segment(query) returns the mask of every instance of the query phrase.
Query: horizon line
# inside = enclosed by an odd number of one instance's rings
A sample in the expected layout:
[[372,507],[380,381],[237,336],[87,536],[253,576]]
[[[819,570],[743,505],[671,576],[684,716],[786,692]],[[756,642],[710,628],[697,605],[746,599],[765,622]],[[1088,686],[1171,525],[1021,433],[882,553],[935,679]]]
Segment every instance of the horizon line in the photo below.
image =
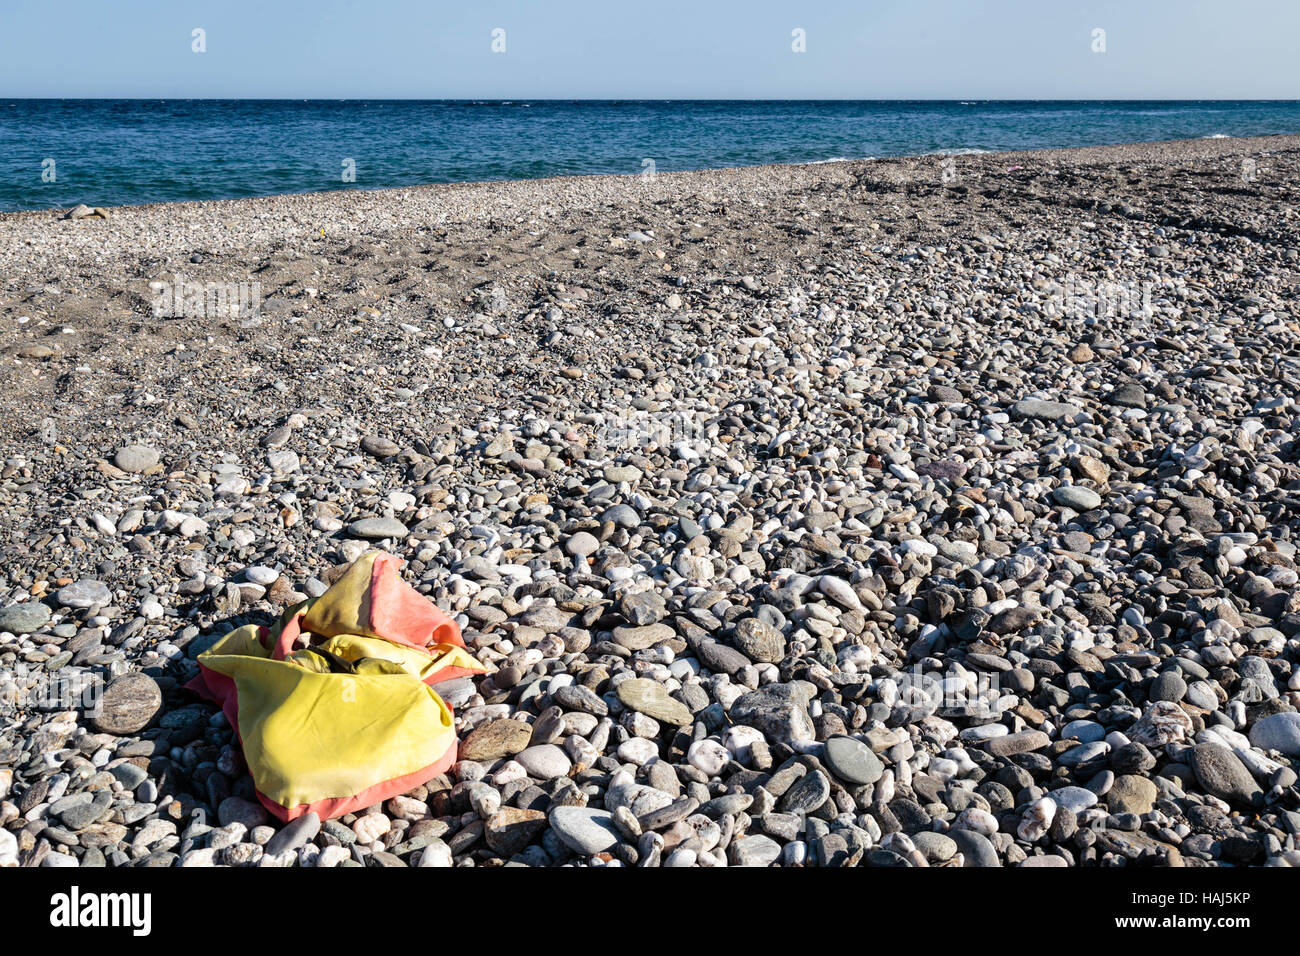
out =
[[62,101],[93,102],[372,102],[509,103],[871,103],[1124,103],[1134,102],[1185,103],[1300,103],[1300,97],[1204,97],[1172,98],[1150,97],[1063,98],[977,97],[798,97],[782,98],[760,97],[529,97],[443,97],[401,96],[351,97],[213,96],[16,96],[0,95],[0,100],[10,101],[58,102]]

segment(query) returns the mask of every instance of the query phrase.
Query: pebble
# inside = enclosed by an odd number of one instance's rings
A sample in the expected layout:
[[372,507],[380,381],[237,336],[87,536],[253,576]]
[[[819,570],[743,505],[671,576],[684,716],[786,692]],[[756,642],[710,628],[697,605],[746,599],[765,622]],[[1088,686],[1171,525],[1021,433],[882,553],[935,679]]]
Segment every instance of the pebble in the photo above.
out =
[[684,704],[671,697],[664,686],[649,679],[635,678],[621,682],[618,686],[617,693],[620,702],[626,707],[661,721],[679,726],[691,723],[691,712]]
[[160,460],[160,454],[158,450],[149,446],[139,445],[126,445],[116,450],[113,462],[118,469],[129,474],[142,474],[157,465]]
[[223,827],[232,824],[238,824],[245,828],[250,829],[263,825],[268,819],[268,815],[265,809],[258,803],[235,796],[231,796],[222,801],[218,807],[218,819]]
[[379,812],[373,812],[360,817],[350,826],[360,844],[373,844],[380,839],[392,829],[392,823],[387,816]]
[[1262,794],[1261,789],[1239,758],[1228,748],[1218,744],[1208,743],[1195,745],[1190,751],[1190,764],[1200,784],[1210,794],[1231,803],[1250,807]]
[[447,843],[440,839],[435,839],[430,841],[420,853],[417,865],[421,867],[452,867],[454,863],[454,855]]
[[967,829],[953,829],[947,835],[956,845],[963,858],[963,866],[976,868],[997,867],[1000,863],[995,847],[984,834]]
[[[1012,175],[996,156],[963,158],[962,181],[974,198],[951,223],[933,214],[926,159],[892,159],[890,177],[841,163],[813,176],[772,168],[660,175],[656,202],[633,210],[600,178],[476,187],[405,198],[439,221],[439,315],[414,314],[426,241],[389,221],[390,196],[368,192],[356,236],[330,239],[295,197],[276,198],[276,224],[245,212],[188,211],[225,238],[220,264],[193,251],[168,206],[120,210],[113,242],[59,220],[24,220],[22,251],[8,256],[16,368],[2,397],[12,418],[52,425],[15,432],[0,467],[0,525],[9,530],[0,593],[0,704],[17,717],[0,730],[0,862],[213,866],[750,865],[1294,865],[1300,613],[1293,509],[1300,337],[1276,260],[1293,246],[1286,208],[1233,178],[1240,142],[1125,147],[1116,163],[1026,153]],[[201,652],[237,624],[270,622],[332,581],[371,545],[400,557],[403,578],[456,621],[486,673],[436,684],[457,723],[459,763],[408,793],[335,820],[278,825],[258,804],[230,721],[186,690]],[[124,339],[113,304],[131,298],[120,277],[150,274],[166,259],[189,261],[206,280],[243,264],[271,284],[260,323],[166,342],[149,322]],[[31,705],[49,674],[101,679],[103,708]],[[571,232],[563,269],[540,268],[536,243]],[[1150,314],[1133,314],[1109,294],[1150,283]],[[1271,183],[1294,181],[1300,162],[1284,149],[1270,153]],[[794,203],[810,225],[792,239],[769,214]],[[78,318],[53,344],[36,326],[63,311]],[[313,288],[286,278],[306,254]],[[1104,292],[1092,310],[1061,291]],[[541,232],[524,210],[552,209]]]
[[719,776],[726,767],[730,759],[730,755],[726,747],[717,741],[708,739],[697,741],[690,746],[687,755],[687,762],[710,778]]
[[560,806],[551,811],[548,817],[549,824],[559,838],[570,850],[581,855],[590,856],[610,849],[618,843],[619,835],[610,813],[602,810],[573,806]]
[[7,829],[0,829],[0,868],[19,866],[19,850],[17,836]]
[[309,812],[286,824],[265,844],[264,849],[267,855],[274,856],[293,851],[310,842],[321,829],[321,819],[315,812]]
[[52,613],[48,606],[38,601],[29,601],[22,603],[0,608],[0,632],[8,632],[18,635],[24,635],[34,633],[49,623]]
[[765,835],[752,835],[733,841],[728,850],[728,860],[732,866],[749,867],[769,867],[776,863],[782,854],[782,846]]
[[251,582],[264,587],[268,587],[275,583],[280,577],[280,573],[273,569],[263,566],[251,566],[245,569],[245,577]]
[[1034,399],[1025,399],[1016,402],[1012,407],[1012,415],[1018,418],[1036,419],[1049,422],[1057,422],[1074,419],[1081,415],[1083,410],[1077,406],[1069,403]]
[[1262,750],[1271,750],[1293,757],[1300,757],[1300,713],[1291,712],[1273,714],[1258,720],[1250,730],[1249,740],[1252,745]]
[[855,739],[844,736],[837,736],[829,739],[825,745],[823,759],[831,771],[838,777],[848,783],[856,785],[870,785],[876,783],[884,773],[884,764],[867,745]]
[[1093,720],[1080,719],[1069,722],[1062,727],[1059,735],[1061,739],[1073,739],[1085,744],[1103,740],[1106,736],[1105,727]]
[[104,690],[100,699],[98,715],[92,718],[92,724],[97,732],[126,736],[138,733],[150,725],[161,710],[163,702],[162,692],[157,682],[143,672],[127,673],[111,681]]
[[532,729],[526,722],[509,719],[499,719],[487,722],[477,727],[462,739],[458,753],[459,759],[471,761],[486,761],[514,755],[527,748],[532,735]]
[[787,790],[778,802],[778,806],[781,812],[801,814],[815,813],[829,798],[831,790],[829,781],[825,775],[819,771],[813,771],[804,775]]
[[367,540],[379,540],[392,538],[403,539],[410,533],[402,522],[392,518],[364,518],[351,523],[348,527],[348,533],[355,537]]
[[1081,512],[1090,511],[1100,507],[1102,503],[1101,496],[1094,491],[1083,486],[1069,485],[1063,485],[1054,490],[1053,497],[1056,502],[1065,507]]
[[789,684],[769,684],[761,689],[742,695],[732,703],[730,714],[734,721],[751,726],[775,740],[796,749],[815,740],[816,729],[806,707],[812,689]]
[[1107,805],[1112,813],[1133,813],[1141,815],[1151,811],[1159,794],[1157,786],[1146,777],[1129,774],[1117,777],[1114,783],[1106,795]]
[[779,663],[785,655],[785,641],[779,631],[757,618],[747,618],[737,623],[733,639],[736,647],[754,661],[762,663]]
[[59,589],[55,598],[62,607],[80,609],[105,606],[112,602],[112,591],[101,581],[90,579],[82,579]]
[[547,817],[542,811],[509,807],[499,811],[489,818],[484,829],[485,841],[492,850],[501,856],[507,858],[513,857],[536,839],[547,826]]
[[1098,795],[1091,790],[1075,785],[1068,785],[1051,791],[1051,797],[1058,806],[1078,815],[1098,802]]
[[991,754],[1001,757],[1005,757],[1023,753],[1029,753],[1047,747],[1051,740],[1044,732],[1031,730],[989,738],[985,743],[985,749]]
[[1165,701],[1176,702],[1184,698],[1187,692],[1187,684],[1176,671],[1165,671],[1154,679],[1148,691],[1148,699],[1154,701]]
[[596,552],[599,547],[599,541],[592,535],[586,532],[577,532],[566,541],[565,550],[567,554],[577,557],[588,557]]
[[516,754],[514,758],[527,772],[532,777],[543,780],[548,780],[566,775],[572,765],[570,759],[560,747],[552,744],[543,744],[528,747]]

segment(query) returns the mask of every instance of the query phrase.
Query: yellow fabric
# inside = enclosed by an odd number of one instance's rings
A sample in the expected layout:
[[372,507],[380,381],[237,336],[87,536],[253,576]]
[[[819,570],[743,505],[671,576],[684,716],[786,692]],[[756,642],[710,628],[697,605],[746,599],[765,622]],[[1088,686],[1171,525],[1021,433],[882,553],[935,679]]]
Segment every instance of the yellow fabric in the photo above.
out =
[[383,552],[371,552],[357,559],[339,580],[323,595],[303,608],[302,628],[327,638],[342,634],[362,635],[422,648],[439,642],[463,645],[459,627],[434,604],[398,575],[399,560]]
[[294,617],[298,615],[305,615],[312,607],[318,599],[313,598],[287,608],[281,615],[279,622],[279,629],[281,629]]
[[259,638],[260,628],[256,625],[246,625],[229,632],[213,644],[209,649],[198,656],[201,662],[206,655],[243,655],[270,658],[271,648],[263,646]]
[[375,555],[371,553],[360,558],[320,597],[304,605],[303,629],[322,635],[360,635],[380,637],[370,629],[370,593],[372,569]]
[[371,658],[391,661],[401,666],[406,672],[414,674],[424,681],[442,669],[453,666],[477,669],[479,663],[463,648],[449,644],[436,645],[422,650],[378,639],[345,633],[315,645],[350,661]]
[[[452,712],[425,682],[447,668],[482,672],[481,665],[461,646],[445,643],[419,648],[364,631],[370,617],[370,576],[373,560],[361,559],[322,597],[287,610],[273,630],[249,625],[230,632],[197,658],[207,673],[205,693],[222,701],[229,715],[237,705],[236,722],[246,760],[259,794],[291,812],[301,805],[355,797],[379,786],[424,771],[454,754],[455,736]],[[297,616],[305,647],[288,648],[283,660],[275,660],[277,641]],[[235,695],[213,674],[233,680]],[[362,628],[362,634],[337,630],[350,624]]]
[[199,657],[205,667],[233,679],[238,689],[239,726],[244,756],[259,792],[285,807],[348,796],[434,764],[454,742],[453,715],[438,695],[414,674],[351,675],[313,672],[296,661],[274,661],[262,656],[214,653],[215,647]]

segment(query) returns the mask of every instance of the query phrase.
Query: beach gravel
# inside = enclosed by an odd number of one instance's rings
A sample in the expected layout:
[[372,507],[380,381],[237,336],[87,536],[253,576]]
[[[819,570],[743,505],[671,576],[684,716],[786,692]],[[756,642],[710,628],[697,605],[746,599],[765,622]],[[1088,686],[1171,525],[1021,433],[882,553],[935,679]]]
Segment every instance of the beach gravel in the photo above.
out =
[[[1271,137],[952,157],[919,157],[795,166],[333,193],[0,217],[0,830],[0,866],[1002,866],[1300,866],[1300,458],[1300,219],[1300,138]],[[187,689],[200,653],[235,626],[272,624],[286,609],[323,593],[361,553],[378,546],[402,558],[402,577],[456,621],[485,674],[439,683],[460,739],[457,763],[403,794],[334,819],[279,822],[261,803],[227,717]],[[198,313],[154,314],[153,304],[179,284],[203,289]]]

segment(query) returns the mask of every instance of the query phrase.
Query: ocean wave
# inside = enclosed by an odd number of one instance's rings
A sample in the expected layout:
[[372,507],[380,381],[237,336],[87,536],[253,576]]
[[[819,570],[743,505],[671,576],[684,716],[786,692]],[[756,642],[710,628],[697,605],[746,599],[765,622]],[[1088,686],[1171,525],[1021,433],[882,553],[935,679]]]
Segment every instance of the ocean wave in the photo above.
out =
[[852,161],[849,157],[838,156],[825,159],[813,160],[807,161],[806,164],[811,165],[835,163],[847,162]]
[[[0,210],[68,208],[90,198],[99,206],[172,201],[213,200],[350,187],[391,188],[423,183],[488,181],[563,175],[639,172],[641,156],[653,155],[660,170],[816,162],[827,164],[863,160],[868,149],[877,157],[928,155],[934,166],[1000,152],[1227,135],[1231,138],[1300,131],[1300,101],[1213,104],[1032,101],[889,102],[707,101],[702,102],[529,100],[488,98],[437,100],[130,100],[18,99],[0,96]],[[72,138],[95,144],[93,185],[62,167],[56,182],[31,174],[29,158]],[[333,155],[341,123],[357,138],[357,183],[342,183],[337,165],[313,157]]]
[[1227,139],[1232,138],[1229,134],[1219,133],[1214,133],[1199,137],[1203,139]]

